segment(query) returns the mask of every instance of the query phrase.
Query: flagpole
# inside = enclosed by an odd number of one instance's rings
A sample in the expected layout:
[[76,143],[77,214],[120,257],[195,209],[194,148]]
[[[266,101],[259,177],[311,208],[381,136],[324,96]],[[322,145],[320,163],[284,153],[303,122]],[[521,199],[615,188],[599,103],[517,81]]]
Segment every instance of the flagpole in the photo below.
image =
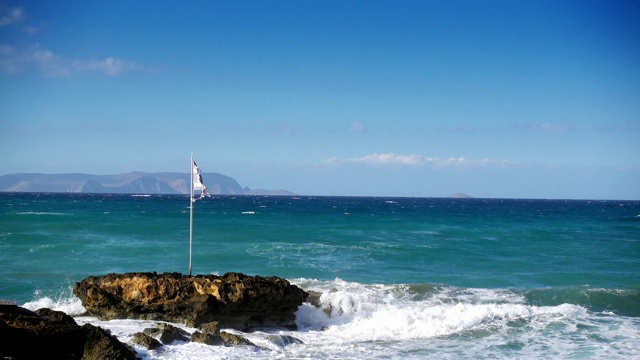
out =
[[190,218],[189,241],[189,276],[193,275],[192,274],[192,245],[193,223],[193,191],[194,193],[193,184],[194,184],[193,179],[193,153],[191,153],[190,174],[190,195],[189,199],[190,205]]

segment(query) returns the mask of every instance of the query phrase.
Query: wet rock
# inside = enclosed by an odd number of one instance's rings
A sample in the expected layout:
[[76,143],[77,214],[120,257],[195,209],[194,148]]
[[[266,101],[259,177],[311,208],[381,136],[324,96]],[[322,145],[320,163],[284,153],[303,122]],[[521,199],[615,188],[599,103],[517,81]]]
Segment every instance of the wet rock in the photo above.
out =
[[312,305],[318,308],[319,308],[323,307],[320,301],[320,297],[322,296],[322,292],[314,291],[308,291],[309,296],[308,297],[306,301]]
[[132,340],[135,344],[137,344],[149,350],[154,350],[163,346],[161,342],[149,335],[142,332],[138,332],[133,335]]
[[224,346],[234,346],[243,345],[256,346],[253,343],[244,337],[243,336],[230,333],[221,330],[220,335],[221,338]]
[[134,349],[129,346],[122,343],[114,336],[113,336],[107,331],[99,327],[94,326],[90,324],[85,324],[82,327],[87,333],[82,360],[124,359],[136,359],[136,354]]
[[266,339],[278,346],[282,348],[292,344],[303,344],[303,341],[300,340],[292,336],[286,335],[277,335],[273,334],[275,335],[267,335]]
[[191,341],[205,344],[217,346],[218,345],[223,345],[223,340],[219,333],[216,335],[207,333],[203,333],[197,331],[192,334]]
[[212,275],[185,276],[179,273],[167,273],[159,274],[155,273],[131,273],[89,277],[74,285],[74,294],[81,299],[83,305],[91,315],[104,319],[113,319],[124,318],[158,320],[181,323],[195,327],[201,324],[216,321],[224,327],[245,330],[255,327],[282,327],[295,328],[295,313],[300,305],[307,300],[308,293],[282,278],[272,277],[250,276],[238,273],[228,273],[222,276]]
[[220,331],[220,327],[219,323],[214,321],[215,322],[211,322],[203,324],[198,328],[204,333],[214,335],[219,335]]
[[0,337],[2,345],[0,349],[0,358],[19,359],[67,359],[71,360],[80,359],[86,360],[103,359],[136,359],[136,354],[134,349],[122,343],[108,332],[98,327],[88,324],[80,326],[71,318],[63,313],[48,309],[40,309],[36,313],[20,307],[15,307],[8,312],[0,312]]
[[51,321],[58,321],[71,324],[76,324],[75,320],[70,316],[63,312],[54,310],[47,308],[42,308],[35,311],[35,315],[36,314],[43,318],[47,319]]

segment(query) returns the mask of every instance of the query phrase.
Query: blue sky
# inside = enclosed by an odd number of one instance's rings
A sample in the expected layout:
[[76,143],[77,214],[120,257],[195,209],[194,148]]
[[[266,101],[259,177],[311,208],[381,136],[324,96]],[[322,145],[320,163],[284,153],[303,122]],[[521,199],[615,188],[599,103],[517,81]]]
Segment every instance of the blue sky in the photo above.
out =
[[640,199],[640,6],[637,1],[455,1],[201,1],[60,1],[3,1],[0,10],[0,174],[21,172],[114,174],[132,171],[189,171],[189,155],[192,151],[202,171],[223,173],[252,188],[283,189],[306,195],[447,196],[459,192],[478,197],[524,198]]

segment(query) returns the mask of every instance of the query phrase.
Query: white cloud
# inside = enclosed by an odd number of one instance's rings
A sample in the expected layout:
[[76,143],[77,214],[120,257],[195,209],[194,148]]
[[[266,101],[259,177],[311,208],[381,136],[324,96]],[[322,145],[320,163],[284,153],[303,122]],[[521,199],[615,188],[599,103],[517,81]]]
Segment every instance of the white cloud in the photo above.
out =
[[423,157],[416,155],[401,155],[390,153],[379,154],[375,154],[367,155],[363,157],[354,159],[348,159],[347,162],[361,163],[370,164],[395,164],[416,166],[417,165],[422,165],[423,161]]
[[24,20],[25,15],[23,9],[18,7],[12,7],[10,8],[0,5],[0,27],[12,25],[20,23]]
[[37,65],[44,76],[49,77],[65,77],[70,75],[72,69],[68,61],[48,50],[44,50],[36,48],[29,54],[27,58]]
[[18,7],[10,7],[4,6],[0,3],[0,27],[7,27],[12,26],[25,33],[29,35],[33,35],[39,32],[39,28],[31,24],[25,24],[26,14],[22,8]]
[[[31,67],[37,68],[44,77],[66,77],[79,72],[98,72],[110,76],[117,76],[125,73],[145,70],[145,67],[133,62],[114,57],[90,60],[84,59],[74,59],[63,56],[43,47],[39,44],[17,47],[10,44],[0,44],[0,74],[15,74],[26,70]],[[19,7],[11,7],[0,5],[0,27],[14,26],[24,32],[32,35],[38,32],[38,28],[28,24],[23,23],[26,16],[25,11]]]
[[100,60],[74,60],[66,58],[40,46],[36,45],[22,49],[18,49],[6,44],[0,44],[0,73],[7,74],[15,74],[20,72],[31,66],[37,67],[44,77],[66,77],[78,72],[98,72],[110,76],[118,76],[126,73],[146,70],[144,67],[138,64],[118,58],[110,57]]
[[496,160],[488,158],[477,160],[473,160],[462,157],[452,157],[445,159],[434,157],[427,157],[420,155],[403,155],[392,153],[375,153],[357,158],[349,158],[341,159],[337,157],[333,157],[322,162],[325,165],[337,165],[360,164],[370,165],[389,166],[393,165],[396,166],[417,167],[430,166],[435,170],[450,168],[463,169],[485,167],[505,167],[513,165],[515,163],[505,160]]

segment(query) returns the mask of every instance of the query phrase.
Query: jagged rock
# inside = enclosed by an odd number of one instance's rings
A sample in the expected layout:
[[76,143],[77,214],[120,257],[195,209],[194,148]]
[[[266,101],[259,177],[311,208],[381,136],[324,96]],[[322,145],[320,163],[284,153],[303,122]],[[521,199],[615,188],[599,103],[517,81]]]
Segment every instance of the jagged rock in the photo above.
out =
[[282,348],[292,344],[303,344],[303,341],[300,340],[292,336],[286,335],[277,335],[273,334],[275,335],[267,335],[266,339]]
[[164,323],[160,323],[154,328],[148,328],[143,330],[143,333],[152,336],[159,336],[161,344],[170,344],[175,341],[189,341],[189,333],[170,324]]
[[220,331],[220,336],[225,346],[230,346],[245,345],[254,346],[256,345],[244,337],[243,336],[230,333],[224,331]]
[[203,343],[209,345],[223,345],[223,340],[219,333],[216,335],[207,333],[203,333],[197,331],[192,334],[191,341],[194,342]]
[[134,349],[120,342],[116,337],[111,335],[108,331],[90,324],[86,324],[81,327],[87,331],[86,340],[82,360],[124,359],[136,359],[136,354]]
[[249,276],[239,273],[228,273],[222,276],[212,275],[183,276],[179,273],[164,273],[159,275],[154,273],[143,273],[110,274],[103,276],[91,276],[75,284],[73,291],[91,315],[104,319],[124,318],[158,320],[181,323],[194,327],[204,323],[216,321],[225,327],[246,330],[252,327],[284,327],[295,328],[295,311],[308,298],[308,293],[282,278],[274,277]]
[[214,321],[215,322],[211,322],[200,325],[199,328],[201,331],[207,334],[215,335],[219,335],[220,331],[220,327],[219,323]]
[[103,359],[136,359],[135,350],[119,341],[107,331],[89,324],[79,326],[74,320],[63,313],[48,309],[41,309],[36,313],[20,307],[16,307],[8,311],[0,312],[0,337],[2,344],[0,348],[0,358],[19,359],[67,359],[71,360],[80,359],[86,360]]
[[162,343],[156,339],[149,335],[142,332],[138,332],[133,335],[132,340],[134,343],[144,347],[145,348],[149,350],[153,350],[162,347]]

